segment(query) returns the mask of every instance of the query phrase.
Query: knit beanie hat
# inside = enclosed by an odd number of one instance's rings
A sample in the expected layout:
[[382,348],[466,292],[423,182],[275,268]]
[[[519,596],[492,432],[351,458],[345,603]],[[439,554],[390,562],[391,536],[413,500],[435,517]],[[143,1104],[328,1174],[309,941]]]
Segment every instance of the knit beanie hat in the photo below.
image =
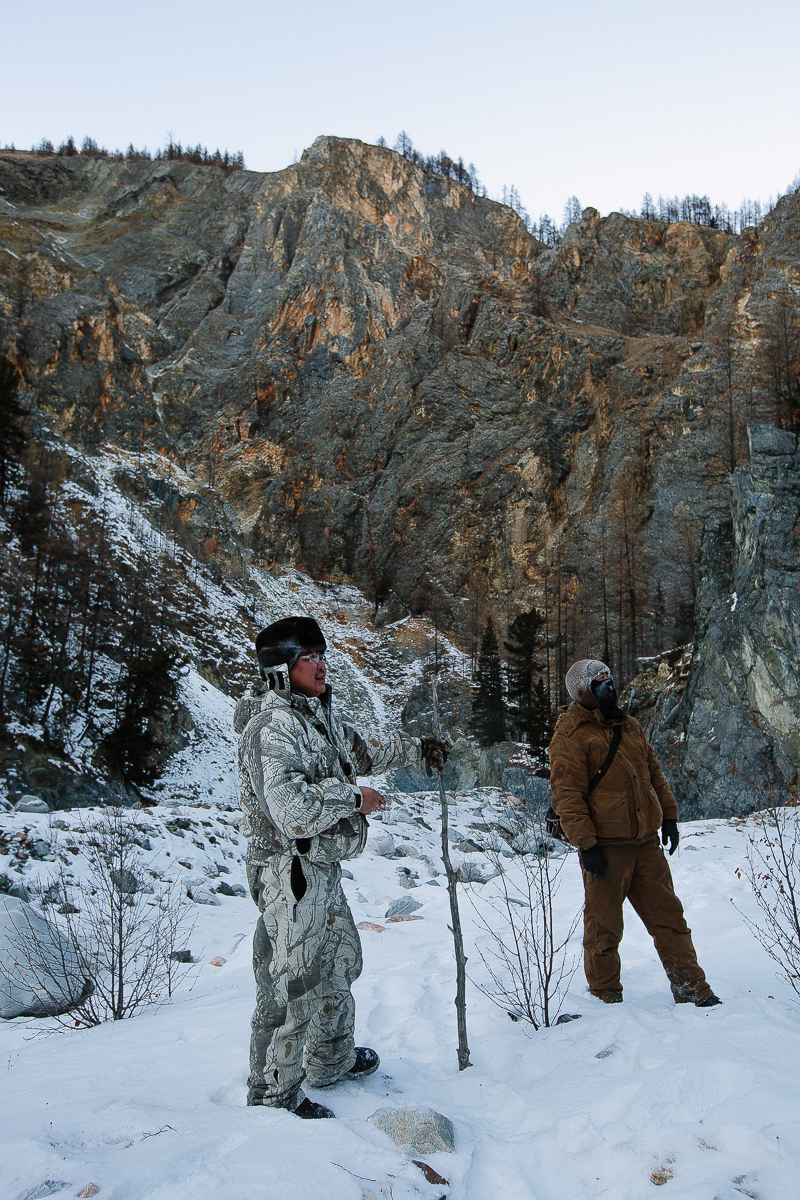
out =
[[572,700],[577,700],[581,692],[590,690],[592,680],[602,673],[611,673],[609,667],[600,660],[582,659],[574,663],[566,673],[565,680],[567,690]]

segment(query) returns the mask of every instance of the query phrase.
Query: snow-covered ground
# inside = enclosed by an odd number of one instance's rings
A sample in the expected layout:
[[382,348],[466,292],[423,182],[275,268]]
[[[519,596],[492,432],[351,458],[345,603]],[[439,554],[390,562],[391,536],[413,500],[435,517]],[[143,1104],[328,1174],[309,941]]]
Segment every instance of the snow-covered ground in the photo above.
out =
[[[287,1112],[245,1107],[249,1018],[254,999],[249,946],[257,912],[250,898],[219,896],[219,905],[199,905],[191,948],[201,964],[173,1003],[112,1025],[36,1037],[49,1022],[22,1018],[0,1023],[3,1072],[0,1199],[17,1200],[48,1180],[64,1183],[60,1195],[75,1195],[92,1181],[109,1200],[349,1200],[422,1197],[640,1200],[661,1180],[671,1196],[704,1200],[794,1200],[800,1191],[799,1006],[733,905],[754,916],[755,904],[740,870],[754,821],[688,823],[672,866],[703,966],[725,1006],[709,1010],[674,1005],[652,945],[632,911],[623,945],[625,1004],[608,1007],[588,996],[579,970],[563,1010],[583,1018],[539,1033],[510,1019],[471,983],[467,995],[472,1068],[457,1072],[453,965],[447,892],[424,858],[439,870],[436,797],[405,795],[372,834],[389,833],[406,856],[388,859],[369,850],[347,866],[355,878],[344,883],[356,920],[385,928],[362,933],[365,969],[356,986],[358,1041],[380,1051],[382,1067],[371,1079],[315,1095],[337,1111],[337,1122],[303,1122]],[[155,872],[245,883],[235,814],[213,807],[159,807],[142,814],[153,851],[145,856]],[[427,1104],[450,1117],[456,1129],[456,1153],[424,1156],[450,1184],[435,1186],[366,1119],[379,1107]],[[64,856],[79,881],[83,859],[65,848],[80,843],[77,814],[53,814],[70,828],[58,829],[46,815],[2,815],[2,831],[50,842],[56,861],[29,860],[18,879],[45,875]],[[484,790],[460,798],[453,811],[454,842],[505,810],[503,794]],[[497,881],[461,889],[461,911],[473,979],[485,978],[474,943],[480,932],[474,909],[499,890]],[[562,923],[581,905],[579,863],[572,854],[564,865],[558,908]],[[387,922],[387,906],[401,896],[421,902],[417,920]],[[403,867],[419,876],[409,891],[399,883]],[[179,838],[175,816],[194,822]],[[507,873],[519,870],[518,859],[504,859]]]

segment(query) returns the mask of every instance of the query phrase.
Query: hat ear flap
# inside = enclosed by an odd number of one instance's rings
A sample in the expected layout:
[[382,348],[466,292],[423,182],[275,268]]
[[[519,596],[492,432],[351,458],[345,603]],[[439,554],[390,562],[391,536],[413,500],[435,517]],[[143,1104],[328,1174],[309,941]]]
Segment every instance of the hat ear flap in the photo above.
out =
[[282,670],[270,668],[266,672],[262,672],[262,676],[267,684],[269,690],[280,692],[285,692],[290,690],[290,684],[288,679]]

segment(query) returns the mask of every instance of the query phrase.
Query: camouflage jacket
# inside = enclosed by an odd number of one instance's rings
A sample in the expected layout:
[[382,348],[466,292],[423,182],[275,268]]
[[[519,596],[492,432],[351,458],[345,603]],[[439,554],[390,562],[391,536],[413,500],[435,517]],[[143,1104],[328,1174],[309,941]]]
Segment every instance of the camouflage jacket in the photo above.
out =
[[242,831],[248,840],[248,864],[252,867],[266,864],[276,855],[306,854],[313,863],[332,863],[358,855],[366,843],[367,823],[355,806],[362,800],[355,777],[421,761],[421,741],[398,731],[382,742],[373,737],[366,742],[353,727],[343,722],[334,711],[330,686],[319,700],[292,693],[288,688],[288,670],[284,665],[270,671],[270,685],[262,684],[237,702],[233,725],[240,738],[237,752],[241,805],[244,815]]

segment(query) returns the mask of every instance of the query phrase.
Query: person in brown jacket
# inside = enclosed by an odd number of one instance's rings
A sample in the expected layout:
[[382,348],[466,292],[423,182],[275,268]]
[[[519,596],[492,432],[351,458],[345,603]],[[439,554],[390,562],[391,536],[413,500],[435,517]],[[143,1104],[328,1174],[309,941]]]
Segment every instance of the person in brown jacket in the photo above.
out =
[[699,965],[681,904],[674,891],[670,870],[658,836],[672,855],[679,843],[676,801],[639,723],[620,709],[609,667],[597,660],[584,659],[575,663],[566,674],[566,685],[573,702],[561,710],[549,749],[553,808],[565,836],[579,848],[585,891],[584,928],[584,964],[590,992],[607,1003],[622,1002],[619,947],[623,932],[623,901],[628,899],[650,933],[671,985],[674,1001],[708,1007],[719,1003]]

